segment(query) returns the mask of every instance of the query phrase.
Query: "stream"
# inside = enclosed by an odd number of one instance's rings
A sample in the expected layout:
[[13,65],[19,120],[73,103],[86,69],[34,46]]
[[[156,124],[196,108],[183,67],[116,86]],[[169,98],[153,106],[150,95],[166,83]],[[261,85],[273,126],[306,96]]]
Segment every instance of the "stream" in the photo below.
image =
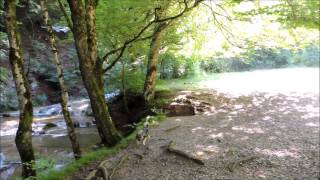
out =
[[[61,110],[60,104],[55,104],[53,105],[34,108],[34,118],[32,126],[32,136],[33,146],[37,162],[44,161],[53,162],[53,167],[58,169],[73,161],[73,155],[69,138],[67,135],[67,129]],[[13,112],[8,112],[0,114],[0,180],[6,180],[13,179],[20,176],[21,172],[21,164],[19,155],[15,145],[15,135],[18,127],[19,119],[19,114],[18,110]],[[76,132],[83,154],[91,151],[95,144],[99,143],[100,139],[94,121],[93,117],[85,115],[89,105],[89,100],[85,99],[82,100],[70,102],[69,109],[76,127]],[[106,99],[109,100],[120,94],[116,92],[117,93],[106,94]],[[47,128],[49,129],[43,128],[49,123],[55,127]]]

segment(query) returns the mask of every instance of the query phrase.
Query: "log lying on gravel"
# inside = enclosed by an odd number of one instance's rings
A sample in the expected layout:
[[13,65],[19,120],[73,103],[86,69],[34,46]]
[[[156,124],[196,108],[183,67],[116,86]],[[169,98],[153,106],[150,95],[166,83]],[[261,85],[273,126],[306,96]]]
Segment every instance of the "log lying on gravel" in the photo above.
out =
[[204,162],[200,159],[196,157],[191,154],[184,151],[180,149],[178,149],[177,150],[176,145],[172,140],[167,147],[167,149],[168,151],[180,156],[191,160],[198,164],[203,165],[204,165]]
[[168,132],[169,132],[174,130],[180,127],[180,125],[178,125],[173,127],[172,127],[165,130],[163,131]]

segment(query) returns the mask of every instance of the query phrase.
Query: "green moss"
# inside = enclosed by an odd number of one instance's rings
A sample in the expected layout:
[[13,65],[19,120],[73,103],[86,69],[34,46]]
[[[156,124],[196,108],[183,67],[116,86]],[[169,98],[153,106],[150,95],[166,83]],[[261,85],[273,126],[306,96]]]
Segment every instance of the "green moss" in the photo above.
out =
[[46,124],[43,128],[43,130],[48,130],[48,129],[58,126],[56,124],[52,123],[51,124],[50,122]]

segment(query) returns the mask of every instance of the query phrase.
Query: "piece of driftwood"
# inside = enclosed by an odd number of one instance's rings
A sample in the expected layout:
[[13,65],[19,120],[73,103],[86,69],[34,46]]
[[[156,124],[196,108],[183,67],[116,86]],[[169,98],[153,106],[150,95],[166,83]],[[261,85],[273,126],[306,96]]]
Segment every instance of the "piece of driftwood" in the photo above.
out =
[[96,175],[99,170],[100,172],[101,170],[102,174],[104,180],[108,180],[108,173],[106,165],[107,165],[107,160],[105,160],[101,162],[96,170],[91,171],[87,177],[86,176],[85,180],[92,180]]
[[87,177],[86,176],[85,180],[91,180],[96,176],[97,170],[92,170],[94,171],[91,171]]
[[173,127],[172,127],[165,130],[163,131],[168,132],[169,132],[174,130],[180,127],[180,125],[178,125]]
[[128,156],[126,155],[125,154],[115,166],[112,170],[110,176],[109,174],[109,179],[107,180],[112,180],[114,175],[116,171],[121,165],[124,161],[128,159]]
[[193,155],[186,152],[182,150],[176,148],[176,144],[172,141],[168,144],[167,149],[168,151],[176,154],[177,155],[178,155],[191,160],[198,164],[203,165],[204,165],[204,162],[200,159],[196,157],[193,156]]
[[257,156],[248,156],[250,157],[246,157],[230,163],[226,165],[227,169],[231,172],[235,172],[233,171],[239,166],[245,163],[247,163],[256,159],[260,157]]

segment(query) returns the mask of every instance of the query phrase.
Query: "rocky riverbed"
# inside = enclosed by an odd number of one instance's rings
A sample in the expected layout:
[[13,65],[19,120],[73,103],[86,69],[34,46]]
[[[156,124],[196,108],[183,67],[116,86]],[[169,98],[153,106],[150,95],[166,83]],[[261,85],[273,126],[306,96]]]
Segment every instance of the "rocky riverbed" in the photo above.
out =
[[[49,161],[53,163],[55,168],[59,168],[73,160],[73,156],[70,142],[67,133],[67,128],[61,110],[60,104],[53,104],[53,105],[34,108],[34,118],[32,126],[33,136],[33,142],[36,158],[40,161]],[[0,179],[4,180],[12,178],[16,175],[20,175],[20,158],[14,142],[16,132],[18,127],[19,119],[19,111],[14,111],[12,112],[5,112],[0,115],[0,144],[1,142],[0,151]],[[84,100],[73,101],[69,103],[69,107],[76,129],[81,148],[85,152],[90,151],[93,146],[99,142],[99,136],[92,116],[86,116],[91,110],[88,99],[82,99]],[[114,98],[119,95],[119,92],[114,92],[105,96],[108,101],[110,101]]]

